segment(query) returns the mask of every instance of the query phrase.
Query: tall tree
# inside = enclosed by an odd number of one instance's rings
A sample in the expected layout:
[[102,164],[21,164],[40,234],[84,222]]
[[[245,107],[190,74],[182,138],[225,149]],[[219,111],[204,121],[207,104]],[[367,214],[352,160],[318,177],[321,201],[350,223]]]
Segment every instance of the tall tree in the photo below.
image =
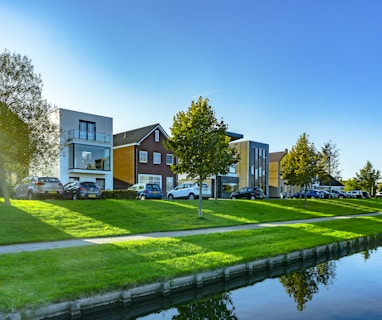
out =
[[374,195],[377,186],[377,182],[381,179],[381,174],[379,170],[374,169],[372,163],[368,160],[366,164],[359,172],[360,173],[356,173],[356,178],[360,185],[362,190],[369,191],[370,195]]
[[339,158],[339,151],[337,147],[333,142],[329,141],[322,147],[320,154],[320,164],[321,172],[319,176],[320,180],[329,184],[329,194],[331,191],[331,185],[332,177],[340,181]]
[[207,178],[214,174],[225,174],[229,172],[229,167],[238,162],[239,158],[236,150],[229,146],[230,139],[227,135],[227,125],[222,121],[218,122],[213,109],[208,103],[209,100],[200,97],[196,102],[192,101],[191,105],[186,112],[181,111],[174,116],[171,132],[172,136],[165,142],[165,147],[172,150],[177,159],[177,163],[171,166],[174,173],[181,174],[187,173],[190,179],[195,179],[199,184],[199,216],[202,217],[202,182]]
[[[303,187],[306,192],[308,186],[316,179],[320,172],[319,164],[319,156],[317,153],[313,143],[309,142],[308,135],[304,132],[299,138],[296,144],[285,156],[280,163],[282,175],[282,178],[287,180],[288,184]],[[307,204],[305,195],[305,197],[305,207]]]
[[[0,148],[8,147],[7,151],[1,153],[0,162],[0,178],[5,185],[11,173],[39,172],[44,173],[47,169],[51,167],[52,161],[59,156],[59,140],[60,132],[52,117],[56,108],[48,103],[42,97],[42,81],[40,75],[34,73],[34,69],[30,59],[24,56],[4,50],[0,57],[0,122],[1,126],[0,135]],[[5,194],[5,203],[9,205],[9,194]]]

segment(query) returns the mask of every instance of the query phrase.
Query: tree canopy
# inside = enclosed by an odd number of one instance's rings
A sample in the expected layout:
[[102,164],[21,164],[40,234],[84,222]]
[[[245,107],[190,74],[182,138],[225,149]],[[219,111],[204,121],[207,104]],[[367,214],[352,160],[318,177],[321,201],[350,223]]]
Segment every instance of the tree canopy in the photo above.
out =
[[285,156],[282,160],[280,164],[281,166],[282,178],[287,180],[288,184],[293,185],[304,187],[306,191],[308,185],[314,182],[321,172],[319,164],[319,156],[315,148],[314,144],[310,142],[306,133],[303,133],[299,138],[296,144]]
[[377,183],[381,178],[381,172],[375,169],[370,161],[367,161],[366,165],[356,173],[356,177],[349,179],[346,183],[346,189],[348,190],[359,189],[364,191],[368,191],[372,195],[374,195],[377,188]]
[[179,174],[187,174],[190,179],[194,179],[198,181],[200,190],[199,195],[199,216],[202,216],[202,182],[209,177],[213,175],[229,173],[229,167],[238,162],[239,158],[236,150],[229,146],[230,139],[227,135],[227,125],[222,121],[217,120],[213,109],[208,103],[209,100],[200,97],[196,102],[192,101],[191,105],[186,112],[182,111],[176,114],[173,119],[173,124],[171,128],[171,136],[165,143],[166,148],[173,151],[177,161],[172,167],[173,172]]
[[331,182],[333,178],[340,180],[339,160],[339,151],[336,146],[333,142],[329,141],[330,142],[325,143],[321,150],[319,154],[319,163],[320,169],[319,179],[324,183],[329,184],[329,192],[331,192]]
[[[2,152],[0,158],[0,178],[4,189],[11,173],[19,174],[25,174],[28,172],[39,172],[44,173],[51,165],[53,160],[59,156],[59,129],[53,121],[52,117],[56,108],[42,98],[42,81],[40,75],[35,74],[31,60],[24,56],[5,50],[0,56],[0,145],[1,149],[6,151]],[[9,204],[9,199],[6,199],[6,204]]]

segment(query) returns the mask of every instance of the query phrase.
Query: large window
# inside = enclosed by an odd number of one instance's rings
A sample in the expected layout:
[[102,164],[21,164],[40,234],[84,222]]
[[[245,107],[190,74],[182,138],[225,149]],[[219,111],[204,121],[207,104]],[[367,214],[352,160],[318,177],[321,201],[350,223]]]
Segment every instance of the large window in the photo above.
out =
[[80,120],[79,123],[79,127],[80,139],[91,140],[96,140],[96,123],[94,122],[92,122]]
[[162,184],[162,176],[160,175],[155,175],[139,174],[138,177],[138,183],[157,183],[160,187]]
[[95,146],[78,144],[71,144],[69,147],[69,169],[82,169],[93,170],[110,171],[110,148],[106,147]]

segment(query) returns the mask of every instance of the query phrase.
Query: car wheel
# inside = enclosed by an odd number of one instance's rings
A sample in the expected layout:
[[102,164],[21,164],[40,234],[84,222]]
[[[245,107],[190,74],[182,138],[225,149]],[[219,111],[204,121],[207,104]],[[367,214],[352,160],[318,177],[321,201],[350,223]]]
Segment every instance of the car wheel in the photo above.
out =
[[33,194],[30,190],[30,192],[28,192],[27,197],[28,200],[33,200],[34,198]]
[[234,200],[237,198],[234,196],[232,196],[231,199]]
[[72,200],[78,200],[78,198],[77,193],[73,193],[72,198]]
[[175,199],[174,198],[172,194],[170,194],[169,196],[168,194],[168,199],[171,200]]
[[341,195],[340,194],[339,199],[343,199],[345,197]]
[[256,197],[255,196],[251,196],[250,199],[251,200],[256,200]]
[[189,200],[195,200],[195,195],[192,193],[190,193],[188,197]]

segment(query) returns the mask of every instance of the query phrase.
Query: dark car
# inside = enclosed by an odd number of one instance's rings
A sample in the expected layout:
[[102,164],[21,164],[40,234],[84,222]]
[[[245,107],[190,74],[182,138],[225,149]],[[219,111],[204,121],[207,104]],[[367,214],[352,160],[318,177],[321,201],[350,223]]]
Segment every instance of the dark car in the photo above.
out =
[[263,190],[259,187],[244,187],[246,188],[242,188],[236,191],[231,193],[230,198],[231,199],[248,199],[252,200],[259,199],[264,199],[265,197]]
[[64,190],[63,198],[66,199],[78,200],[79,199],[99,199],[101,196],[102,192],[100,188],[93,182],[87,181],[73,181],[66,183],[63,188]]
[[323,190],[321,191],[320,192],[321,198],[326,199],[334,198],[334,195],[331,195],[328,191],[324,190]]
[[[322,195],[320,191],[314,190],[307,190],[306,193],[306,198],[317,199],[315,198],[319,199],[322,198]],[[299,198],[305,198],[305,193],[303,192],[297,192],[290,197],[294,199]]]
[[362,191],[363,197],[363,198],[367,199],[371,198],[370,193],[365,191]]

